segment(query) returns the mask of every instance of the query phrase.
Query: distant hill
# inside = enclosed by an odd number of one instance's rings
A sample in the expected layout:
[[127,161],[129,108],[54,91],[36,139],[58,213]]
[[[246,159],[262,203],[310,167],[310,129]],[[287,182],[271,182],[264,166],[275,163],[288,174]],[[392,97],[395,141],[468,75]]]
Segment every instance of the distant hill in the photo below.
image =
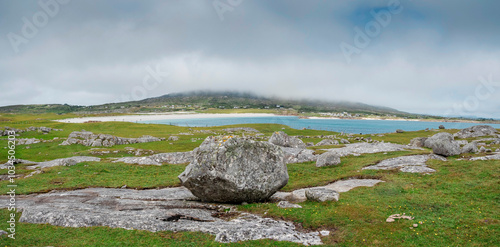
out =
[[136,101],[124,102],[90,106],[79,106],[63,104],[21,105],[16,105],[0,107],[0,113],[67,113],[71,112],[80,113],[117,113],[140,112],[174,111],[189,110],[228,109],[242,108],[251,109],[269,109],[292,110],[298,113],[321,112],[343,112],[367,114],[407,116],[412,114],[399,111],[388,107],[374,106],[362,103],[339,101],[299,100],[285,99],[274,97],[263,97],[252,93],[228,92],[195,91],[191,92],[179,93],[174,93],[152,98]]

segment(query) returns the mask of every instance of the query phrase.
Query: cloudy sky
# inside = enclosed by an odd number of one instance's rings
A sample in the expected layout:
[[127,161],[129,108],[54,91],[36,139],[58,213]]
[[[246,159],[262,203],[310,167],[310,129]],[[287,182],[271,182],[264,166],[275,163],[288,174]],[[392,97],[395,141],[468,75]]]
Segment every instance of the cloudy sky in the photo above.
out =
[[249,91],[268,96],[352,101],[391,107],[408,112],[445,115],[471,115],[500,118],[500,1],[420,0],[311,1],[215,0],[130,1],[64,0],[17,1],[0,0],[0,105],[54,103],[89,105],[159,96],[168,93],[203,89]]

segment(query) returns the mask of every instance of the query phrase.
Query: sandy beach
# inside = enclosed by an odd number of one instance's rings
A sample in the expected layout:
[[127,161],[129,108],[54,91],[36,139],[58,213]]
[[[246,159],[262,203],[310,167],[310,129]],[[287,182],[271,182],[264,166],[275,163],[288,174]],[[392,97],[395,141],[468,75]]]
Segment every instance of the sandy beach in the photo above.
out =
[[231,118],[254,117],[270,117],[278,115],[267,113],[240,113],[222,114],[218,114],[182,112],[183,113],[175,113],[153,114],[140,114],[117,116],[104,116],[92,117],[72,118],[56,120],[55,121],[67,123],[82,123],[92,121],[109,122],[113,121],[128,122],[151,121],[158,120],[187,119],[214,118]]

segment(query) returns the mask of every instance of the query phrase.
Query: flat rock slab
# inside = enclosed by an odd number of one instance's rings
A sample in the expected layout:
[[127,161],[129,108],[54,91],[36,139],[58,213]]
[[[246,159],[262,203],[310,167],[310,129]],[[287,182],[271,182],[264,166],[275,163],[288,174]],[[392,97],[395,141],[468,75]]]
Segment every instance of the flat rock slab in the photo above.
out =
[[[137,190],[125,189],[93,188],[62,192],[54,192],[36,195],[16,196],[16,204],[23,214],[18,221],[29,223],[48,224],[66,227],[80,227],[105,226],[117,228],[145,230],[153,232],[160,231],[195,231],[216,235],[215,240],[224,243],[250,240],[267,239],[300,243],[306,245],[317,245],[322,244],[319,232],[311,232],[305,233],[296,229],[295,225],[290,222],[265,218],[251,214],[231,211],[226,213],[227,206],[220,204],[211,204],[194,201],[195,197],[184,187],[153,190]],[[9,198],[7,196],[0,196],[0,207],[7,207]]]
[[435,159],[445,161],[447,160],[443,156],[433,155],[415,155],[398,157],[384,160],[377,164],[362,168],[365,170],[393,170],[397,169],[402,172],[419,173],[431,173],[436,171],[431,168],[427,167],[426,162],[430,159]]
[[404,145],[395,144],[391,143],[381,143],[383,142],[375,143],[366,143],[361,143],[346,144],[346,146],[341,148],[325,149],[329,152],[332,152],[336,154],[341,157],[351,155],[357,156],[361,154],[370,153],[388,152],[401,151],[405,151],[411,149],[423,150],[422,148]]
[[129,164],[150,165],[162,165],[162,163],[175,164],[180,164],[187,163],[191,162],[194,156],[192,150],[187,152],[182,152],[162,153],[144,157],[125,157],[119,158],[112,162],[121,162]]
[[496,153],[492,155],[490,155],[479,157],[474,157],[469,160],[475,161],[480,160],[500,160],[500,153]]
[[[374,179],[349,179],[347,180],[340,180],[325,186],[311,187],[314,188],[324,188],[331,189],[339,193],[343,193],[351,190],[357,187],[372,187],[377,184],[385,181]],[[291,192],[278,192],[274,194],[270,200],[279,201],[285,200],[293,202],[302,202],[307,200],[305,192],[308,188],[300,189]]]
[[[97,157],[85,156],[75,156],[73,157],[57,159],[49,161],[41,162],[36,162],[25,160],[16,160],[15,163],[32,164],[34,165],[29,166],[25,167],[28,169],[45,168],[57,166],[69,166],[77,164],[83,162],[97,162],[101,160],[101,159]],[[0,165],[0,169],[6,169],[8,165],[10,164],[7,163]]]

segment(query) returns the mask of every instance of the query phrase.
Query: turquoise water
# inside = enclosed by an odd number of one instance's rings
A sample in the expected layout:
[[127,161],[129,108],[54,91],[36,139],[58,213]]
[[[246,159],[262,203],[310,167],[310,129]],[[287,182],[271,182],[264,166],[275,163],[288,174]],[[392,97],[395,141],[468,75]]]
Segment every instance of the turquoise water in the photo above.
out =
[[[272,117],[241,117],[219,118],[182,119],[168,120],[141,121],[141,123],[167,124],[171,125],[197,127],[203,127],[255,123],[273,123],[286,125],[296,129],[300,129],[305,128],[319,130],[325,130],[348,133],[352,133],[356,134],[361,133],[365,134],[384,133],[394,132],[397,129],[402,129],[406,131],[410,131],[423,130],[427,128],[432,128],[437,129],[439,125],[443,125],[448,129],[461,129],[480,124],[470,123],[429,122],[415,121],[374,120],[357,120],[335,119],[302,119],[292,116],[274,116]],[[487,124],[499,130],[500,124]]]

